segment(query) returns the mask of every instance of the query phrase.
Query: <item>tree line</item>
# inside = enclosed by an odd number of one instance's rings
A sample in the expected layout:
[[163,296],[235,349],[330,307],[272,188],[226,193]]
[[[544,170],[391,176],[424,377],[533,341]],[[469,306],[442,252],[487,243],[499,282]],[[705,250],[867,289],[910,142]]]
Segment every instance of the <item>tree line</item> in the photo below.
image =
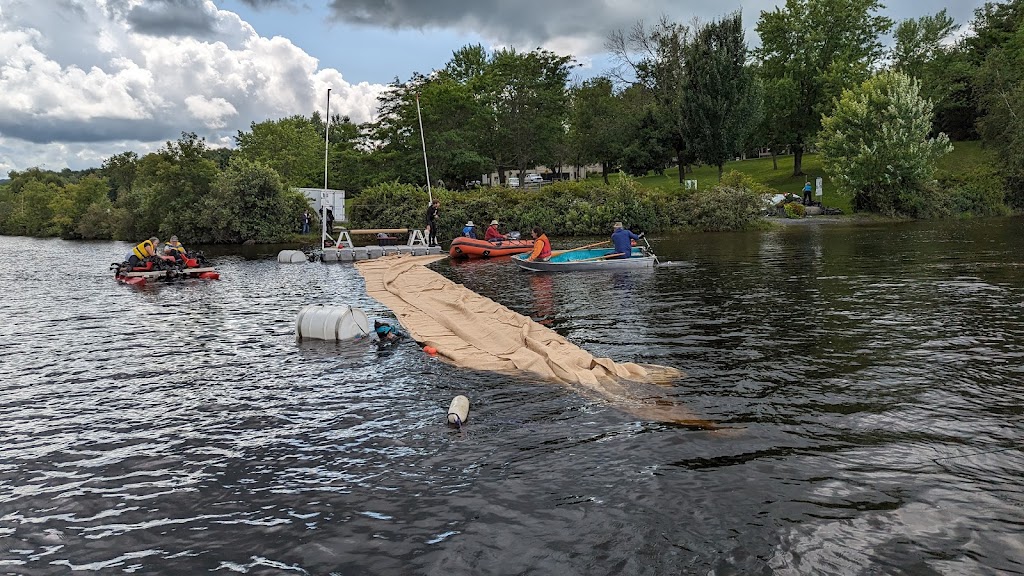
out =
[[[858,210],[926,217],[965,211],[988,213],[1024,208],[1024,84],[1024,0],[985,3],[964,31],[944,11],[897,23],[881,15],[878,0],[787,0],[784,6],[761,12],[755,28],[761,44],[751,50],[745,43],[742,16],[737,12],[709,22],[682,23],[665,19],[612,33],[606,42],[618,65],[603,76],[571,83],[576,59],[546,51],[488,50],[478,44],[461,47],[440,69],[392,83],[379,99],[379,113],[373,121],[357,125],[345,116],[296,116],[254,123],[237,134],[235,149],[213,149],[192,133],[142,158],[130,151],[109,157],[101,167],[80,172],[33,169],[11,172],[9,183],[0,187],[0,233],[126,239],[176,232],[197,242],[280,241],[294,233],[306,202],[292,187],[322,187],[326,139],[329,187],[346,190],[350,196],[392,184],[426,185],[417,112],[419,105],[433,186],[462,189],[494,171],[503,184],[507,174],[543,164],[559,174],[568,166],[601,165],[605,184],[616,171],[638,176],[679,166],[679,180],[695,164],[718,166],[720,178],[729,159],[759,150],[792,154],[794,175],[801,175],[803,154],[818,150],[831,177],[851,195]],[[938,187],[930,175],[936,159],[949,150],[949,140],[981,140],[999,161],[997,173],[965,173],[956,196]]]

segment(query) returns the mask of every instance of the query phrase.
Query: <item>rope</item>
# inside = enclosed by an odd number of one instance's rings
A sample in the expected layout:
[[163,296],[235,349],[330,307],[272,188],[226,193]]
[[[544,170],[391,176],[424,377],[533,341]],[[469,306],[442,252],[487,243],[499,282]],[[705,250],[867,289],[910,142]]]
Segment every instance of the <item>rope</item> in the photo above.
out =
[[462,427],[462,423],[461,419],[457,413],[450,413],[452,412],[448,413],[449,423],[450,419],[453,415],[455,418],[455,423],[460,431]]

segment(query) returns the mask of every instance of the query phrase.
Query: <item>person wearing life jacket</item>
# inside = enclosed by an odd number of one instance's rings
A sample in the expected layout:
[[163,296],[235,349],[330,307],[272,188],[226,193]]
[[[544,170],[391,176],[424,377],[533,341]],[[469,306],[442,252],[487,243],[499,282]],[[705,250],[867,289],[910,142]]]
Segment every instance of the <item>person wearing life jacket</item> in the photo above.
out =
[[170,256],[174,258],[176,262],[185,262],[186,252],[183,246],[178,240],[177,235],[172,235],[167,243],[164,244],[163,253],[166,256]]
[[506,236],[502,235],[498,230],[499,222],[496,218],[490,222],[489,226],[486,230],[484,240],[493,242],[500,241],[507,239]]
[[541,227],[538,226],[533,228],[531,234],[534,239],[534,246],[533,251],[530,256],[525,260],[529,261],[536,261],[545,262],[550,259],[552,252],[550,241]]
[[462,231],[462,236],[474,239],[478,239],[475,230],[475,224],[470,219],[464,227]]
[[156,247],[159,243],[159,239],[154,236],[137,244],[133,249],[128,259],[128,263],[130,268],[136,267],[150,259],[156,256]]

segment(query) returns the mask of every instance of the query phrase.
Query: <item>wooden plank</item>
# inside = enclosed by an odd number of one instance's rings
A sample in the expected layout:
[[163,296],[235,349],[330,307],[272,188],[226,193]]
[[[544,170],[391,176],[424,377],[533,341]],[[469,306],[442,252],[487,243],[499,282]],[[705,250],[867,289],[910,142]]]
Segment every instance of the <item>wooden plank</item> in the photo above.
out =
[[410,229],[404,228],[392,228],[390,229],[350,229],[346,231],[352,234],[376,234],[380,233],[389,234],[401,234],[408,233]]

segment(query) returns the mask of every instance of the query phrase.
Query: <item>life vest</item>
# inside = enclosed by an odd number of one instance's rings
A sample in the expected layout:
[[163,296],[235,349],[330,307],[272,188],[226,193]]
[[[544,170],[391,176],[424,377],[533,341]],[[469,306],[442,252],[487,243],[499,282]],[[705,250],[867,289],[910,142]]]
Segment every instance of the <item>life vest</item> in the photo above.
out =
[[165,246],[165,251],[169,250],[173,252],[178,252],[184,255],[186,251],[182,245],[179,241],[168,241]]
[[[135,246],[133,250],[133,254],[141,260],[148,258],[151,254],[150,253],[151,250],[155,255],[155,248],[150,240],[147,239]],[[147,245],[150,248],[147,251]]]
[[540,253],[538,254],[538,258],[545,259],[550,257],[552,253],[551,243],[545,233],[537,239],[537,241],[542,243],[542,247]]

